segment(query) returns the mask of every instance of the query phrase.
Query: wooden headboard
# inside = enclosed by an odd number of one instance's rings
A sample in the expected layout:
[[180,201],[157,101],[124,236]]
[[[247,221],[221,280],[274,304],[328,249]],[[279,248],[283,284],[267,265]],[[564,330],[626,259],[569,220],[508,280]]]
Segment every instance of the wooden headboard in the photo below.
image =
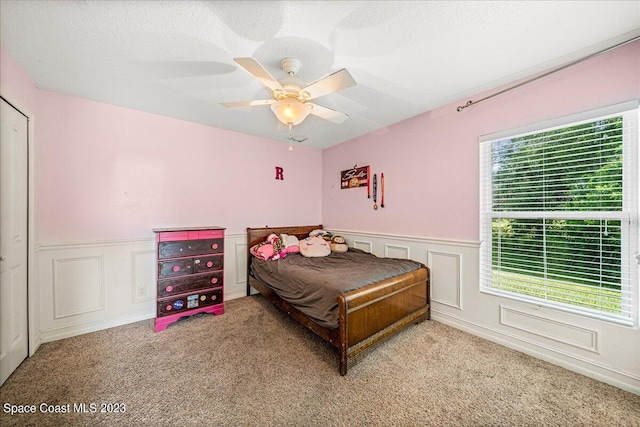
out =
[[251,228],[247,228],[247,236],[248,250],[254,245],[264,241],[270,234],[274,233],[278,235],[283,234],[294,235],[299,239],[303,239],[307,237],[311,231],[318,229],[322,229],[322,225],[314,225],[310,226],[300,226],[278,227]]
[[268,236],[273,233],[280,235],[281,234],[295,235],[299,239],[303,239],[307,237],[311,231],[318,229],[322,229],[322,225],[314,225],[310,226],[299,226],[277,227],[247,228],[247,285],[246,294],[247,296],[251,295],[251,283],[255,280],[252,276],[251,271],[251,266],[252,256],[250,252],[250,248],[259,243],[265,241]]

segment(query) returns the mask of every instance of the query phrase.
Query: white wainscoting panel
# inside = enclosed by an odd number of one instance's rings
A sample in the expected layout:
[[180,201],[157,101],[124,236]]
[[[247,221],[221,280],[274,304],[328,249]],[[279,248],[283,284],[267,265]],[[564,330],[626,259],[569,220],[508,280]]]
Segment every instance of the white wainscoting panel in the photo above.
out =
[[[154,238],[136,240],[57,244],[41,244],[36,249],[40,298],[40,313],[39,332],[42,343],[156,317],[156,246]],[[225,258],[224,299],[229,301],[246,295],[246,233],[225,235]]]
[[527,312],[500,305],[500,323],[504,325],[547,339],[552,340],[558,343],[598,353],[598,331],[577,326],[568,323],[547,318]]
[[462,284],[461,280],[462,272],[461,270],[462,266],[461,255],[458,253],[450,253],[435,251],[428,251],[428,264],[430,268],[431,284],[431,301],[443,304],[458,309],[462,309]]
[[410,259],[410,247],[406,246],[402,246],[389,244],[385,244],[384,249],[385,257],[391,258]]
[[155,243],[153,239],[139,240],[40,245],[36,248],[40,294],[40,330],[42,341],[46,342],[155,317]]
[[354,239],[349,246],[362,250],[369,253],[373,252],[373,244],[371,241],[367,241],[359,240]]
[[248,251],[246,233],[239,234],[229,234],[225,236],[225,300],[230,300],[246,296],[246,289],[247,253]]
[[105,306],[104,289],[103,256],[88,257],[53,259],[53,299],[54,319],[58,319],[71,316],[76,316],[87,313],[104,310]]

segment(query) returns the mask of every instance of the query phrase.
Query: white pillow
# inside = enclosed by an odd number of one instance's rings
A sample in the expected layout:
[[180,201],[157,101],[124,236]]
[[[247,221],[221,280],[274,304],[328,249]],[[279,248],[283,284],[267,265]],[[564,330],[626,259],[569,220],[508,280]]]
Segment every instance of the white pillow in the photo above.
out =
[[323,257],[329,255],[331,252],[330,244],[321,237],[316,236],[314,237],[308,237],[300,241],[299,245],[301,254],[306,257]]

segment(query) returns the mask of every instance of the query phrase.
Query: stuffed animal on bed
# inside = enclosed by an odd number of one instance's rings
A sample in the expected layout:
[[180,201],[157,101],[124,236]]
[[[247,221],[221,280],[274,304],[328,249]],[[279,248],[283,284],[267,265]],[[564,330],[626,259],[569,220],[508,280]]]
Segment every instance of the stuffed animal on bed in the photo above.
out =
[[331,251],[337,253],[343,253],[348,251],[348,246],[344,237],[337,235],[332,238],[330,245]]
[[272,233],[268,236],[266,241],[260,243],[254,246],[250,250],[251,254],[259,258],[266,260],[273,259],[277,259],[284,258],[288,252],[282,242],[281,238],[277,235]]
[[326,241],[320,236],[316,236],[312,237],[308,237],[300,241],[299,247],[301,254],[306,257],[323,257],[329,255],[331,252],[330,243]]
[[280,237],[287,253],[296,253],[300,252],[299,245],[299,240],[295,235],[281,234]]
[[326,230],[322,229],[317,229],[315,230],[314,230],[309,233],[309,237],[314,237],[318,236],[323,238],[325,241],[330,242],[332,238],[332,233]]

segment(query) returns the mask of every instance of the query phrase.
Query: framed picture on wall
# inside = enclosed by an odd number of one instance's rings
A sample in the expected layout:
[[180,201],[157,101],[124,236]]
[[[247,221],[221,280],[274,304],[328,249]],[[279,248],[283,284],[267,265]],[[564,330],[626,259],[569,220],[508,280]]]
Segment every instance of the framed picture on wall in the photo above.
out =
[[369,185],[368,184],[369,174],[369,166],[359,167],[353,166],[355,167],[341,172],[341,189],[355,188]]

